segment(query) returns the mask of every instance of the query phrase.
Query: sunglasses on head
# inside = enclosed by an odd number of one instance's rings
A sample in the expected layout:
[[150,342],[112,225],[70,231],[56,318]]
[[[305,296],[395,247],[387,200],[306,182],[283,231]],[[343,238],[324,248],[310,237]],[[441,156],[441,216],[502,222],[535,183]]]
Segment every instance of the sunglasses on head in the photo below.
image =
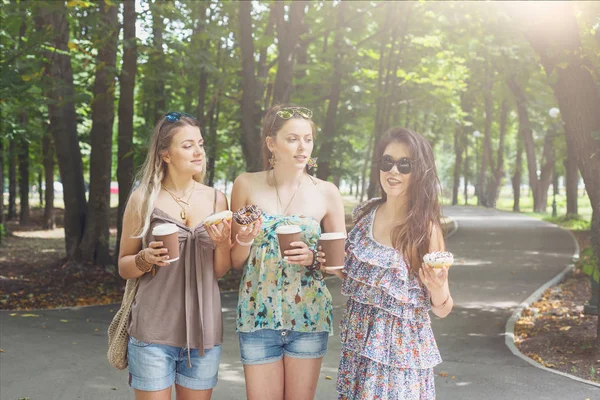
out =
[[277,111],[276,115],[283,119],[288,119],[292,118],[296,114],[297,114],[304,118],[308,119],[312,118],[313,113],[310,109],[303,107],[288,107],[286,108],[282,108]]
[[408,158],[404,157],[397,160],[388,155],[384,155],[379,161],[378,166],[379,164],[379,169],[383,172],[387,172],[391,171],[395,164],[400,173],[405,175],[411,173],[412,169],[411,162]]
[[187,113],[183,112],[170,112],[165,115],[166,120],[169,122],[177,122],[183,116],[196,120],[197,119],[193,116]]
[[[304,107],[287,107],[279,109],[276,113],[276,115],[285,120],[292,118],[296,114],[297,114],[306,119],[311,119],[313,114],[312,110]],[[274,118],[268,133],[271,134],[271,131],[275,122],[276,118]]]

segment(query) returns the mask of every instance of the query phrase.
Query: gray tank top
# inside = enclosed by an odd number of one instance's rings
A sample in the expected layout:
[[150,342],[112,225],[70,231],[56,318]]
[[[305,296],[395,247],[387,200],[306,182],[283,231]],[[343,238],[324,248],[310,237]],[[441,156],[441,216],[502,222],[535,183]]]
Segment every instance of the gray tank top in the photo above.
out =
[[[156,344],[163,344],[190,349],[198,349],[201,355],[208,349],[221,344],[223,340],[221,302],[219,289],[213,268],[215,246],[202,224],[189,228],[183,223],[172,218],[160,209],[155,208],[152,215],[149,232],[144,239],[144,244],[154,240],[151,234],[152,229],[155,225],[163,223],[175,223],[179,228],[180,259],[165,267],[157,267],[154,277],[150,272],[142,275],[132,309],[129,330],[130,335],[141,341]],[[213,212],[216,204],[216,191]]]

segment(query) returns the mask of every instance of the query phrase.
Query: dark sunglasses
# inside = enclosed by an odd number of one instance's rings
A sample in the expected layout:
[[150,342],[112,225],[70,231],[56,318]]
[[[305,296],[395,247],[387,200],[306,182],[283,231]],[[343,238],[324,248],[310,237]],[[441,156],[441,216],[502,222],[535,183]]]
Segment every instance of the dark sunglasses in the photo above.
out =
[[196,120],[197,119],[193,116],[187,113],[183,112],[170,112],[165,115],[166,120],[171,123],[179,121],[179,119],[183,116]]
[[397,160],[388,155],[384,155],[378,162],[379,168],[382,172],[389,172],[395,165],[400,173],[405,175],[411,173],[412,169],[411,162],[408,158],[404,157]]
[[[277,111],[276,115],[285,120],[292,118],[296,114],[297,114],[306,119],[311,119],[313,114],[312,110],[304,107],[288,107],[286,108],[282,108]],[[271,125],[269,129],[269,136],[272,132],[271,131],[275,122],[276,118],[274,118]]]

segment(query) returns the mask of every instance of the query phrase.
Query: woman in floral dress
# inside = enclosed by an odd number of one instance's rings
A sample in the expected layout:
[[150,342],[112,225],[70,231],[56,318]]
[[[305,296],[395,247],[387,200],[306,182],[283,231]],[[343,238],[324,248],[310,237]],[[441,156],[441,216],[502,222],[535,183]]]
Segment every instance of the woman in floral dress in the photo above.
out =
[[440,251],[445,249],[440,223],[440,208],[438,202],[438,182],[432,150],[428,142],[422,136],[407,129],[392,128],[378,144],[377,155],[383,197],[371,200],[358,206],[353,215],[356,223],[347,240],[347,253],[342,293],[349,297],[341,326],[342,351],[337,383],[338,399],[363,400],[435,399],[433,367],[442,362],[431,327],[429,311],[442,318],[449,314],[453,306],[448,284],[448,272],[446,266],[438,274],[429,266],[422,264],[423,255],[431,251]]

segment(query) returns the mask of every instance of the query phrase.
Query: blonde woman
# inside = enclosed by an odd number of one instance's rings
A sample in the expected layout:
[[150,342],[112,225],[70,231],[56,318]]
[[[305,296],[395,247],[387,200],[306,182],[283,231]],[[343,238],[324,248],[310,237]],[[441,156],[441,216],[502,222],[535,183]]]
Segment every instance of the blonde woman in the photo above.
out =
[[[312,177],[305,172],[310,165],[316,129],[312,119],[312,111],[304,107],[276,106],[267,111],[263,121],[262,134],[265,171],[243,174],[236,179],[232,191],[232,210],[238,210],[241,206],[256,205],[263,211],[262,218],[255,222],[253,228],[244,228],[235,222],[232,229],[233,242],[232,261],[234,268],[244,269],[239,295],[237,327],[246,381],[246,391],[248,400],[308,400],[314,398],[323,357],[327,350],[328,337],[332,332],[332,300],[316,261],[316,245],[322,228],[327,232],[345,232],[344,210],[340,193],[335,185]],[[285,258],[281,257],[276,232],[277,227],[297,224],[302,230],[300,241],[290,243],[294,249],[285,251]]]
[[[227,209],[228,205],[223,193],[202,184],[206,170],[206,163],[203,138],[195,118],[186,113],[170,112],[156,124],[145,163],[140,173],[139,185],[131,194],[124,215],[118,267],[120,275],[126,279],[141,278],[132,311],[129,329],[130,337],[128,348],[129,382],[138,400],[151,399],[155,400],[170,399],[172,385],[176,387],[177,399],[210,399],[217,378],[222,339],[222,322],[220,297],[217,279],[230,270],[230,222],[226,221],[216,226],[205,227],[202,222],[208,215]],[[177,224],[179,240],[179,259],[170,263],[168,251],[161,242],[154,241],[151,232],[154,225],[162,223]]]

